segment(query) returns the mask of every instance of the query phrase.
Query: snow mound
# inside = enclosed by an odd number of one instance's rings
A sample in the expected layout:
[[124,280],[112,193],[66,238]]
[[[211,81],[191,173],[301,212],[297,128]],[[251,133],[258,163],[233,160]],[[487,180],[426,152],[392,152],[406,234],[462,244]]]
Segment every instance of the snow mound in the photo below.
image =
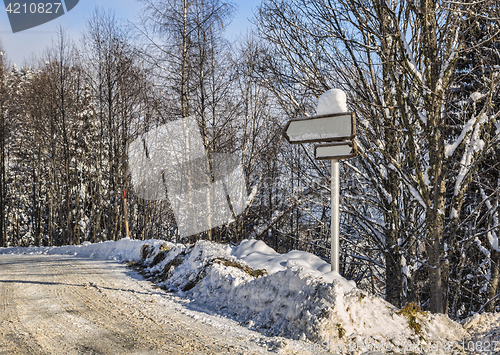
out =
[[283,271],[294,266],[301,267],[305,274],[309,274],[312,276],[321,278],[325,281],[330,283],[336,280],[342,284],[346,290],[350,290],[356,286],[354,281],[348,281],[342,277],[335,271],[331,271],[331,265],[318,257],[310,253],[295,250],[284,254],[279,254],[263,242],[254,239],[250,240],[244,240],[231,254],[246,262],[250,267],[260,269],[266,269],[269,275],[279,271]]

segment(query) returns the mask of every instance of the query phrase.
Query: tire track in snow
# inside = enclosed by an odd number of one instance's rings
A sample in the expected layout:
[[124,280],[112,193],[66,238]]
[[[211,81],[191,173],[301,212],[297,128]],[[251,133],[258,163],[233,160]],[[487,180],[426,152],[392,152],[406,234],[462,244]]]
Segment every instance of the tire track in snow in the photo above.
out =
[[178,311],[178,306],[172,306],[164,293],[154,289],[149,282],[133,278],[132,272],[116,262],[76,258],[64,256],[24,255],[1,255],[0,260],[0,355],[9,354],[154,354],[248,354],[267,353],[266,349],[250,343],[249,337],[227,332],[196,320]]
[[16,264],[0,259],[0,270],[7,270],[7,272],[0,273],[0,355],[31,354],[46,354],[36,342],[29,331],[25,328],[20,320],[17,312],[18,304],[15,297],[18,293],[18,281],[15,277],[15,270]]

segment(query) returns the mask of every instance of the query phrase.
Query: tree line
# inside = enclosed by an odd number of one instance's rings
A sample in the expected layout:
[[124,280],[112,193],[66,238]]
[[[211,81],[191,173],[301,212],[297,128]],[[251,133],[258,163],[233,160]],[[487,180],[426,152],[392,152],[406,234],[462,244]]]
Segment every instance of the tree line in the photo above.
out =
[[[56,245],[116,240],[125,236],[125,208],[132,238],[158,238],[190,243],[202,238],[231,244],[250,237],[260,238],[282,253],[292,249],[308,250],[328,261],[330,226],[330,162],[313,160],[312,145],[291,146],[281,138],[281,129],[289,118],[314,115],[318,96],[330,88],[341,88],[348,94],[348,107],[357,115],[359,157],[341,163],[341,274],[399,307],[414,301],[424,308],[460,319],[479,311],[496,311],[498,303],[500,212],[499,106],[500,62],[500,11],[498,2],[401,1],[317,0],[264,0],[255,13],[256,31],[230,44],[223,34],[236,9],[234,3],[218,0],[141,0],[145,8],[141,22],[121,27],[111,13],[98,9],[88,18],[86,30],[79,42],[73,43],[61,32],[55,44],[34,64],[18,69],[7,64],[8,53],[0,57],[0,245]],[[246,210],[231,223],[188,238],[179,238],[174,215],[168,201],[146,201],[135,195],[128,165],[128,144],[155,126],[187,116],[196,117],[206,152],[237,153],[244,169],[249,200]],[[127,206],[122,191],[128,191]]]

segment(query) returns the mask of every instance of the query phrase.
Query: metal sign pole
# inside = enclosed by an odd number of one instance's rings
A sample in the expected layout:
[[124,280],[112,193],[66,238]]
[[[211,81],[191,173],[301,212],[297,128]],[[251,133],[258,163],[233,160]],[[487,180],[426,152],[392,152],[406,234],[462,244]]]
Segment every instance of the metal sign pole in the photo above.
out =
[[329,143],[316,145],[314,152],[316,159],[325,160],[331,160],[332,169],[331,178],[331,270],[339,273],[339,160],[354,158],[357,154],[357,146],[353,140],[356,136],[356,116],[354,112],[347,112],[346,95],[341,89],[331,89],[322,94],[319,99],[316,116],[293,119],[289,121],[283,130],[283,135],[290,144],[315,143]]
[[339,272],[339,159],[332,159],[331,162],[332,167],[331,178],[331,270],[334,271]]

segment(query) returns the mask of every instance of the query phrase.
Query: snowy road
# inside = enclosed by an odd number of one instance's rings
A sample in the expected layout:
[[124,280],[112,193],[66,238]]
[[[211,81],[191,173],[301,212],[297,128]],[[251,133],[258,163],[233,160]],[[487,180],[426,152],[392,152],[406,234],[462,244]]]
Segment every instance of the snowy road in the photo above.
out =
[[[0,354],[221,354],[247,354],[266,353],[266,346],[259,346],[259,340],[246,328],[226,324],[221,319],[222,325],[214,326],[195,318],[215,318],[202,312],[186,311],[180,302],[137,275],[121,263],[64,256],[26,255],[0,255]],[[212,320],[211,324],[218,324]]]

